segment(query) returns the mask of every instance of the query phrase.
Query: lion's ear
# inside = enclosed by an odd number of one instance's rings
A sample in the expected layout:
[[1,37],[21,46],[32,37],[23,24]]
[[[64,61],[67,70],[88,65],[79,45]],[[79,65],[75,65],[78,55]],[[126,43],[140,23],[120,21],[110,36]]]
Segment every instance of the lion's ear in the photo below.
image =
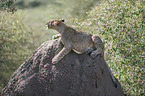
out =
[[64,22],[65,21],[62,17],[61,21]]

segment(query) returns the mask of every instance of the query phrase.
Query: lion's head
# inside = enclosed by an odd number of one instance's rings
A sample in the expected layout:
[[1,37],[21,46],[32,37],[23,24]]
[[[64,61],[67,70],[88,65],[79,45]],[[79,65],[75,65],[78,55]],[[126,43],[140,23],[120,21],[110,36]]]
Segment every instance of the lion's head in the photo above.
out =
[[52,29],[57,29],[64,21],[64,19],[55,19],[48,21],[46,24],[47,28]]

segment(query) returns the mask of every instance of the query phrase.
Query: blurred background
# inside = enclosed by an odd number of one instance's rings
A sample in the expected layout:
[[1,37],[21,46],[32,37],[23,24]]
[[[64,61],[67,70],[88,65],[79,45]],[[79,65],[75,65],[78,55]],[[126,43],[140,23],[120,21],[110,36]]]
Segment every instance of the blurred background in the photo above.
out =
[[67,25],[69,25],[74,28],[80,30],[88,32],[99,35],[103,41],[105,45],[105,59],[108,64],[112,70],[114,75],[120,82],[125,93],[129,95],[137,96],[141,96],[145,95],[144,91],[145,89],[145,64],[144,60],[145,54],[145,9],[145,0],[0,0],[0,90],[7,84],[14,71],[24,62],[28,59],[37,48],[44,42],[52,39],[52,35],[59,33],[52,30],[47,30],[45,25],[48,20],[55,19],[64,18]]

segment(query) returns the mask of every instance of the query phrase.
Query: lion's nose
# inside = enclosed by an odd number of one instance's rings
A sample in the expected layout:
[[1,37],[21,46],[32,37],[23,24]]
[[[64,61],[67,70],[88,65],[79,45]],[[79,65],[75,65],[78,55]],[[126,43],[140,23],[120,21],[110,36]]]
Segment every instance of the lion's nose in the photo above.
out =
[[48,29],[49,28],[49,24],[46,24],[46,28]]

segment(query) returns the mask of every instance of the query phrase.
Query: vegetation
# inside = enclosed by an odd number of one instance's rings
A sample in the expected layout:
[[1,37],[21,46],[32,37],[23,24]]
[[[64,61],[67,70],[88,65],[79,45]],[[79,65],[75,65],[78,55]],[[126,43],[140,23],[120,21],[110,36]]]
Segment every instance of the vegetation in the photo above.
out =
[[4,10],[11,11],[11,12],[15,11],[14,2],[13,0],[1,0],[0,3],[0,10]]
[[15,70],[33,53],[36,48],[40,46],[44,41],[50,40],[52,35],[58,33],[55,31],[49,31],[45,29],[45,24],[48,20],[58,18],[65,18],[68,25],[73,25],[74,28],[95,34],[98,34],[102,39],[105,45],[105,58],[108,64],[112,69],[114,75],[120,82],[123,88],[124,92],[130,95],[137,95],[141,96],[145,95],[144,92],[145,88],[144,83],[144,77],[145,79],[144,72],[145,69],[144,64],[145,64],[144,59],[145,54],[144,49],[145,44],[144,43],[145,39],[144,38],[145,34],[144,29],[145,31],[144,24],[145,26],[144,18],[145,18],[144,2],[141,0],[70,0],[29,0],[16,0],[15,5],[22,5],[20,9],[12,13],[1,9],[0,14],[0,75],[0,90],[7,84],[8,80]]
[[31,39],[27,39],[31,37],[32,33],[30,32],[30,28],[24,24],[21,17],[22,11],[15,12],[14,14],[4,11],[0,11],[1,16],[0,17],[0,51],[0,84],[0,88],[5,85],[10,77],[17,68],[18,68],[19,64],[21,64],[27,59],[30,54],[32,54],[32,49],[36,46],[31,46],[32,42],[33,43]]

